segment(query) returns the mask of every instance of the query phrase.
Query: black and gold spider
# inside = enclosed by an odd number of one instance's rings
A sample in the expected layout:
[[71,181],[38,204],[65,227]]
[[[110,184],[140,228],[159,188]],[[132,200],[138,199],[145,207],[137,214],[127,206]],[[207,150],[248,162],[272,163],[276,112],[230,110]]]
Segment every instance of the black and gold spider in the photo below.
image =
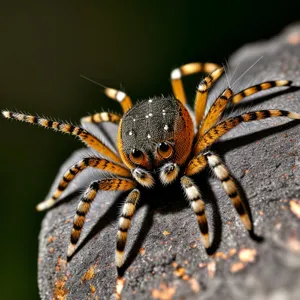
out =
[[[206,167],[210,167],[219,180],[238,213],[244,225],[248,231],[252,231],[252,226],[247,209],[242,201],[234,179],[224,164],[218,156],[210,151],[210,147],[222,136],[241,123],[273,117],[285,116],[291,119],[300,119],[300,114],[282,110],[263,110],[246,113],[220,121],[225,108],[230,102],[236,104],[244,98],[257,92],[279,86],[289,86],[292,82],[285,80],[264,82],[246,89],[234,95],[229,87],[217,98],[205,116],[208,91],[211,86],[223,73],[223,68],[216,64],[210,63],[190,63],[172,71],[171,80],[174,97],[160,97],[140,102],[133,106],[130,97],[123,92],[109,88],[105,88],[106,95],[119,102],[125,115],[121,116],[116,114],[104,112],[83,118],[81,123],[90,123],[111,122],[119,124],[117,137],[118,153],[114,152],[88,131],[80,127],[39,117],[7,111],[2,111],[3,117],[35,124],[79,137],[86,145],[97,151],[104,157],[86,157],[75,164],[65,173],[52,197],[37,205],[37,210],[41,211],[52,207],[72,180],[81,172],[88,167],[104,170],[114,175],[109,179],[105,179],[92,182],[81,198],[75,216],[67,256],[71,257],[74,252],[84,225],[85,218],[99,190],[114,191],[130,191],[123,206],[118,228],[115,260],[118,270],[124,265],[124,251],[127,239],[127,234],[140,196],[139,185],[152,190],[157,182],[166,185],[172,184],[178,178],[198,221],[205,248],[209,248],[210,240],[204,202],[197,186],[190,177],[203,171]],[[194,110],[195,118],[191,115],[186,107],[186,98],[182,81],[183,76],[194,74],[200,72],[210,74],[202,80],[197,88]]]

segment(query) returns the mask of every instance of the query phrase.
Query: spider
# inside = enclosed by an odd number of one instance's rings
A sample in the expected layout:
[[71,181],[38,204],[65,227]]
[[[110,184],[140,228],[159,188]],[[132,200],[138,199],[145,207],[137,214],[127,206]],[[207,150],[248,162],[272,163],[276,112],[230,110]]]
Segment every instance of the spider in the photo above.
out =
[[[236,104],[246,97],[260,91],[280,86],[290,86],[292,82],[287,80],[280,80],[263,82],[245,89],[235,94],[230,88],[226,88],[214,102],[205,115],[208,92],[213,83],[223,74],[223,67],[213,63],[189,63],[175,69],[171,73],[171,82],[174,96],[152,98],[133,105],[129,96],[121,91],[110,88],[105,88],[105,94],[112,99],[119,102],[123,111],[123,116],[112,113],[104,112],[81,118],[82,123],[91,123],[112,122],[118,124],[117,144],[118,148],[118,154],[113,151],[85,129],[81,127],[44,118],[7,111],[1,111],[4,117],[38,125],[76,136],[88,146],[100,153],[101,157],[86,157],[76,163],[65,173],[52,197],[38,204],[36,210],[41,211],[52,207],[57,201],[62,193],[79,173],[89,167],[103,170],[115,175],[110,178],[92,182],[82,196],[78,205],[74,218],[70,241],[67,252],[68,259],[72,256],[75,250],[85,222],[85,218],[95,198],[98,191],[130,191],[123,205],[118,225],[115,258],[115,262],[118,272],[124,264],[124,253],[129,228],[139,200],[141,196],[139,187],[154,189],[156,183],[167,185],[179,181],[197,219],[205,249],[210,248],[210,239],[205,209],[205,205],[198,187],[194,182],[191,177],[201,172],[209,166],[232,202],[243,224],[250,233],[253,229],[251,221],[246,207],[242,200],[235,181],[228,169],[217,154],[210,151],[211,146],[221,137],[241,123],[273,117],[287,117],[291,119],[300,119],[300,114],[283,110],[262,110],[249,112],[222,120],[223,112],[229,103]],[[182,80],[184,76],[195,74],[200,72],[208,74],[199,84],[196,91],[194,110],[195,118],[189,112]]]

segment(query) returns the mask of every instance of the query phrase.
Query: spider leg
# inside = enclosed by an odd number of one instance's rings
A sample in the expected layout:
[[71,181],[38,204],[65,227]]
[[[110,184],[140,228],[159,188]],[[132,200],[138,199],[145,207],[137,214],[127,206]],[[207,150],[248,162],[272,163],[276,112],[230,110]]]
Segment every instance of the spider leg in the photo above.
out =
[[184,104],[187,102],[182,80],[182,77],[185,76],[201,72],[207,73],[211,73],[212,72],[216,69],[221,67],[217,64],[211,63],[202,63],[197,62],[193,63],[189,63],[182,66],[178,68],[172,70],[171,75],[171,83],[173,91],[175,98],[179,100]]
[[[234,95],[231,89],[226,89],[220,97],[214,102],[204,120],[199,129],[197,133],[196,140],[199,140],[203,134],[207,132],[210,128],[216,124],[221,117],[229,101],[231,101],[235,104],[239,102],[246,97],[254,94],[260,91],[269,89],[273,87],[283,86],[287,86],[291,85],[292,81],[282,80],[276,81],[270,81],[261,83],[245,89]],[[205,106],[203,109],[204,110]]]
[[106,95],[108,97],[120,103],[121,106],[123,110],[123,114],[124,113],[129,110],[132,106],[132,102],[130,97],[125,93],[121,91],[115,89],[109,88],[105,88],[104,92]]
[[88,167],[96,168],[121,176],[126,177],[130,177],[131,173],[128,169],[119,165],[102,158],[92,157],[88,158],[84,158],[75,164],[64,174],[62,179],[59,184],[57,189],[50,198],[38,204],[36,208],[40,211],[47,209],[53,206],[57,200],[70,183],[76,176],[78,174],[82,171]]
[[201,200],[201,195],[198,188],[195,184],[189,177],[185,176],[184,175],[181,179],[181,184],[187,197],[191,204],[191,206],[193,210],[196,215],[200,230],[203,240],[204,245],[206,249],[210,247],[209,231],[208,224],[205,212],[205,205],[202,199]]
[[242,200],[237,187],[235,181],[228,170],[222,162],[220,158],[216,155],[208,151],[205,155],[207,159],[209,165],[216,176],[220,180],[222,184],[223,188],[228,196],[231,200],[243,223],[245,227],[248,231],[252,231],[252,224],[246,207]]
[[224,110],[229,101],[233,94],[232,90],[228,88],[215,100],[215,101],[210,108],[199,129],[196,136],[196,140],[197,140],[208,130],[214,125],[216,124],[221,117]]
[[122,209],[122,213],[119,222],[117,236],[116,247],[115,260],[117,268],[119,269],[123,266],[124,262],[124,252],[127,240],[127,233],[129,229],[131,224],[131,220],[134,214],[136,208],[137,202],[138,202],[140,198],[140,194],[139,190],[135,189],[131,191],[127,197]]
[[[195,145],[194,152],[196,155],[205,149],[210,146],[225,134],[238,125],[245,122],[249,122],[257,120],[260,120],[272,117],[283,117],[281,116],[287,117],[291,119],[300,119],[300,114],[293,112],[282,110],[261,110],[259,111],[249,112],[238,116],[229,118],[221,122],[213,127],[208,131],[199,139]],[[196,156],[191,160],[193,160],[198,156]]]
[[232,103],[236,104],[246,97],[256,93],[262,90],[266,90],[274,87],[285,86],[290,86],[292,83],[292,81],[284,80],[277,80],[275,81],[269,81],[258,84],[245,89],[241,91],[234,95],[231,99]]
[[118,124],[121,119],[121,116],[117,114],[105,112],[100,112],[102,113],[97,113],[92,115],[81,118],[81,122],[92,123],[110,122]]
[[197,88],[195,101],[194,108],[195,114],[196,124],[197,128],[200,124],[203,118],[207,102],[207,98],[208,92],[209,89],[212,85],[223,73],[224,68],[219,68],[215,70],[201,81]]
[[45,128],[51,128],[57,131],[73,135],[79,137],[84,143],[97,151],[103,155],[109,158],[118,163],[122,163],[121,158],[110,149],[106,146],[97,138],[84,129],[78,126],[74,126],[70,124],[55,121],[35,116],[22,114],[8,111],[2,111],[2,113],[5,118],[18,120],[33,124],[39,125]]
[[90,208],[91,204],[95,198],[97,193],[99,190],[112,191],[125,191],[133,189],[136,185],[134,182],[128,179],[115,178],[113,179],[106,179],[92,182],[89,187],[83,195],[78,205],[75,216],[74,215],[73,227],[72,229],[70,243],[68,247],[67,257],[70,258],[73,254],[76,248],[76,244],[77,244],[80,237],[85,220],[85,216],[86,216]]

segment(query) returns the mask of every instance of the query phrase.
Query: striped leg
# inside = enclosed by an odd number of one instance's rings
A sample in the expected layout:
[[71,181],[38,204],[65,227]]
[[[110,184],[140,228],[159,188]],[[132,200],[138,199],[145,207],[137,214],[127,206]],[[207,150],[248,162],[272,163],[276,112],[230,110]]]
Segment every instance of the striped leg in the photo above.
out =
[[69,134],[76,136],[81,139],[84,143],[97,151],[103,155],[111,159],[116,162],[122,163],[122,159],[118,156],[111,150],[106,146],[97,138],[84,129],[80,127],[65,123],[50,120],[42,118],[36,116],[28,115],[7,111],[2,111],[3,116],[9,119],[13,119],[39,125],[45,128],[51,128],[57,131]]
[[[262,110],[260,111],[256,111],[247,113],[234,117],[229,118],[221,122],[213,127],[207,132],[203,136],[195,145],[195,154],[199,153],[205,149],[210,146],[215,142],[222,136],[238,125],[245,122],[249,122],[257,120],[260,120],[272,117],[283,117],[281,116],[287,117],[291,119],[300,119],[300,114],[283,110]],[[196,158],[195,156],[192,160]]]
[[292,83],[292,81],[284,80],[278,80],[276,81],[269,81],[258,84],[245,89],[234,95],[231,100],[232,100],[232,103],[236,104],[246,97],[256,93],[262,90],[266,90],[274,87],[285,86],[290,86]]
[[138,201],[139,201],[140,197],[140,193],[137,189],[133,189],[127,197],[122,209],[122,213],[119,221],[116,246],[115,260],[117,268],[121,268],[123,266],[124,260],[124,252],[126,244],[127,238],[127,233],[129,229],[131,224],[131,220],[134,214],[136,207]]
[[174,96],[184,104],[187,102],[187,101],[182,81],[182,77],[193,74],[200,73],[198,72],[210,73],[214,71],[215,69],[220,68],[220,66],[216,64],[212,63],[201,63],[195,62],[197,63],[192,63],[186,64],[180,67],[173,70],[172,69],[171,76],[171,82]]
[[202,199],[201,200],[201,195],[198,188],[190,178],[184,175],[181,179],[181,184],[187,197],[191,204],[191,206],[193,210],[197,217],[197,219],[202,236],[204,245],[206,249],[210,247],[209,231],[208,224],[205,212],[205,205]]
[[71,240],[68,248],[67,257],[70,258],[73,254],[76,248],[76,244],[77,244],[83,228],[85,220],[85,216],[86,216],[90,208],[91,204],[95,198],[97,193],[99,190],[114,191],[125,191],[130,190],[134,188],[136,184],[132,180],[117,178],[112,179],[106,179],[98,181],[95,181],[91,184],[82,197],[79,203],[76,211],[76,215],[74,217],[73,226],[71,234]]
[[121,116],[117,114],[105,112],[100,112],[102,113],[96,113],[96,114],[84,117],[81,120],[81,122],[90,123],[96,123],[107,122],[111,122],[117,124],[119,124],[120,119],[121,121]]
[[105,88],[104,93],[105,91],[106,96],[120,103],[124,113],[132,107],[132,103],[131,99],[128,95],[121,91],[116,90],[111,88]]
[[231,200],[243,223],[245,227],[248,231],[252,231],[252,224],[249,217],[246,207],[242,201],[235,182],[228,170],[217,155],[216,155],[209,152],[205,154],[207,158],[209,165],[216,176],[221,182],[224,189],[228,196]]
[[72,180],[82,171],[88,167],[100,169],[117,175],[126,177],[130,177],[131,173],[127,168],[121,166],[102,158],[91,157],[89,158],[85,158],[72,166],[64,175],[58,186],[57,190],[53,193],[52,197],[38,204],[36,208],[40,211],[47,209],[53,206],[62,193],[67,187]]
[[222,115],[229,101],[233,94],[232,90],[228,88],[217,98],[210,108],[209,111],[206,116],[198,130],[196,138],[197,140],[207,131],[218,122]]
[[223,68],[218,68],[209,75],[202,80],[197,88],[195,102],[194,107],[196,122],[196,124],[197,128],[200,124],[203,118],[207,102],[207,98],[208,92],[209,89],[216,80],[221,76],[223,72]]

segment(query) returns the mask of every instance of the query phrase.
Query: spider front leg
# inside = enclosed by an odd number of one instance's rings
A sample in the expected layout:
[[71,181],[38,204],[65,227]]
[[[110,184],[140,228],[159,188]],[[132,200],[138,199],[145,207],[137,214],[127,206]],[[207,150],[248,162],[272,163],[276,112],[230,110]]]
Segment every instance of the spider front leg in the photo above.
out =
[[130,177],[130,171],[126,168],[114,163],[102,158],[92,157],[88,158],[84,158],[75,164],[64,174],[62,179],[59,184],[57,189],[50,198],[38,204],[36,208],[40,211],[47,209],[53,206],[56,202],[56,201],[74,178],[82,171],[89,167],[100,169],[111,173],[117,175],[126,177]]
[[121,158],[108,147],[103,144],[98,138],[91,134],[86,130],[78,126],[74,126],[70,124],[51,120],[45,118],[41,118],[37,116],[27,115],[19,113],[8,111],[2,111],[3,116],[8,119],[13,119],[24,122],[33,124],[38,125],[45,128],[50,128],[60,132],[69,134],[77,137],[88,146],[116,162],[122,163]]
[[218,64],[210,63],[201,63],[197,62],[195,63],[189,63],[182,66],[173,70],[171,73],[171,82],[174,96],[184,104],[186,104],[187,101],[183,85],[182,78],[182,77],[202,72],[206,73],[210,73],[217,69],[221,68]]
[[83,228],[85,220],[85,216],[86,216],[89,210],[91,205],[97,194],[98,190],[113,191],[125,191],[133,189],[136,185],[136,183],[128,179],[116,178],[112,179],[106,179],[98,181],[94,181],[89,187],[83,195],[79,203],[76,211],[76,215],[74,217],[73,226],[71,234],[71,238],[67,253],[67,257],[70,258],[73,254],[75,250]]
[[191,206],[193,210],[197,217],[197,219],[202,237],[203,239],[203,243],[206,249],[210,247],[209,231],[208,224],[205,212],[205,205],[202,199],[201,200],[201,195],[198,188],[190,178],[184,175],[181,179],[181,184],[187,197],[191,204]]

